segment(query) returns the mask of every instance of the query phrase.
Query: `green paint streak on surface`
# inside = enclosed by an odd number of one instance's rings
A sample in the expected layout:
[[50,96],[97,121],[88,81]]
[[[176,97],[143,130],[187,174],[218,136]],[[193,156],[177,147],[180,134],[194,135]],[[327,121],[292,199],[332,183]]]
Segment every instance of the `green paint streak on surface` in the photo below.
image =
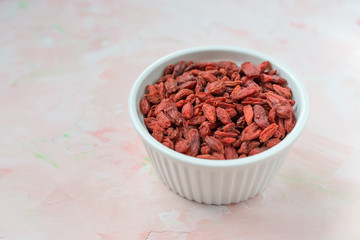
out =
[[153,169],[151,163],[150,165],[150,161],[149,158],[146,157],[144,158],[145,162],[142,162],[141,165],[143,166],[144,170],[146,170],[150,176],[153,175]]
[[37,153],[34,153],[34,156],[39,159],[43,160],[47,162],[53,166],[57,168],[59,168],[58,164],[50,159],[48,156]]
[[60,25],[59,24],[55,24],[54,27],[56,30],[62,33],[65,33],[66,32],[64,28]]
[[95,174],[92,174],[94,177],[102,181],[106,180],[105,179],[104,177],[99,176]]
[[342,200],[344,200],[348,198],[349,197],[345,194],[341,192],[337,191],[333,189],[330,189],[325,186],[321,183],[320,183],[313,178],[312,179],[300,178],[293,177],[289,176],[285,176],[283,175],[278,177],[288,181],[293,182],[304,185],[306,185],[320,192],[322,192],[338,198]]
[[95,150],[91,150],[89,151],[85,151],[74,155],[74,157],[76,161],[80,161],[87,158],[91,157],[95,157],[96,156],[96,152]]
[[26,2],[20,2],[18,6],[20,10],[21,9],[27,9],[28,7],[28,3]]
[[26,150],[31,153],[37,158],[46,162],[50,164],[56,168],[59,168],[59,165],[54,161],[45,153],[41,150],[36,142],[31,142],[32,146],[28,146],[31,144],[22,143],[22,147]]
[[64,134],[63,137],[65,138],[69,137],[69,134]]
[[46,138],[40,138],[39,140],[42,142],[46,143],[50,141]]
[[151,163],[150,162],[149,158],[146,157],[144,158],[145,162],[142,162],[142,166],[146,167],[147,166]]

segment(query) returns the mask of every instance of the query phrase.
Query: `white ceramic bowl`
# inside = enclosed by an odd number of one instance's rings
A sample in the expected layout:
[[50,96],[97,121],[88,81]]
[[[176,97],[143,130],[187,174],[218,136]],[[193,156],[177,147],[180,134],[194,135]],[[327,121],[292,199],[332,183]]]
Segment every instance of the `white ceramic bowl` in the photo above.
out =
[[[261,53],[246,49],[226,46],[205,46],[178,51],[164,57],[151,64],[136,80],[130,92],[128,106],[131,119],[134,126],[141,138],[156,172],[169,188],[183,197],[200,203],[213,204],[217,205],[235,203],[248,199],[264,191],[274,178],[285,159],[290,148],[303,130],[308,119],[309,111],[309,101],[306,89],[302,82],[286,67],[281,63]],[[287,80],[293,94],[293,99],[297,102],[294,106],[297,122],[293,130],[277,145],[261,153],[246,158],[231,160],[206,160],[184,155],[168,148],[160,143],[151,136],[144,123],[142,114],[139,107],[139,102],[144,95],[146,86],[155,83],[162,74],[167,65],[176,63],[181,60],[204,61],[217,61],[228,60],[240,65],[247,60],[258,65],[261,61],[269,60],[273,68],[278,70],[278,74]]]

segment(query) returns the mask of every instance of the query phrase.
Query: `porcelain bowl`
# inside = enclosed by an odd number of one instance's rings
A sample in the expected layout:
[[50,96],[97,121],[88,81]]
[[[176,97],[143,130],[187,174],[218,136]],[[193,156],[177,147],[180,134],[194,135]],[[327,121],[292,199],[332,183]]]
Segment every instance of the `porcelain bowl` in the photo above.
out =
[[[157,60],[142,72],[134,83],[129,96],[128,107],[132,123],[140,137],[156,172],[163,182],[173,191],[183,197],[200,203],[213,204],[217,205],[235,203],[246,200],[264,191],[274,179],[285,159],[291,147],[303,131],[309,116],[309,100],[306,88],[296,75],[285,65],[270,57],[252,50],[227,46],[203,46],[175,52]],[[292,90],[293,98],[296,103],[293,107],[297,118],[297,122],[293,130],[277,145],[261,153],[244,158],[231,160],[209,160],[196,158],[179,153],[163,145],[152,137],[145,126],[142,114],[139,107],[139,103],[144,94],[147,85],[155,83],[169,64],[174,64],[181,60],[188,61],[232,61],[239,65],[246,61],[256,64],[269,60],[273,68],[277,70],[279,75],[288,81],[288,85]]]

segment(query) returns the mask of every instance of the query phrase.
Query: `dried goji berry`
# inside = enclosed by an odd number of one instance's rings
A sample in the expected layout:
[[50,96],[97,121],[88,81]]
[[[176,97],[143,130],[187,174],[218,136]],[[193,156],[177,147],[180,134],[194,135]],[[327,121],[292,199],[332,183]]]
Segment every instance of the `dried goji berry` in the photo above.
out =
[[275,123],[276,113],[276,112],[274,108],[271,108],[268,114],[268,121],[271,123]]
[[147,94],[145,96],[146,98],[149,102],[153,104],[157,104],[160,103],[161,99],[160,98],[160,94],[157,92],[153,92],[155,93]]
[[204,72],[199,72],[199,76],[203,77],[206,81],[210,82],[214,82],[218,80],[210,71],[202,71]]
[[214,98],[213,97],[211,94],[203,92],[198,92],[200,93],[196,93],[196,97],[199,99],[201,99],[199,100],[203,102],[206,101],[208,99]]
[[192,80],[194,81],[189,81],[185,82],[179,86],[179,89],[193,89],[196,85],[197,81]]
[[166,99],[165,98],[165,94],[166,96],[164,84],[165,83],[161,82],[158,87],[159,97],[160,95],[160,100]]
[[284,120],[284,127],[287,133],[290,133],[294,127],[296,123],[296,118],[295,113],[293,113],[290,118]]
[[173,140],[176,139],[178,139],[180,137],[179,134],[179,129],[177,128],[175,129],[171,127],[167,129],[166,132],[168,137]]
[[238,155],[235,148],[232,146],[226,146],[224,150],[224,154],[226,159],[237,159],[238,157]]
[[216,156],[216,159],[221,160],[225,160],[225,157],[223,153],[217,152],[212,152],[212,154],[215,158]]
[[240,133],[236,128],[236,127],[235,123],[230,123],[226,125],[221,129],[225,132],[232,132],[237,134],[241,134]]
[[202,92],[204,88],[201,82],[199,81],[198,80],[194,89],[195,93],[197,93]]
[[232,147],[239,148],[242,142],[241,143],[241,139],[236,140],[232,145],[234,146]]
[[241,88],[239,85],[235,87],[235,88],[231,94],[231,98],[235,100],[239,100],[240,99],[248,96],[257,92],[257,88],[253,86],[248,86],[250,87]]
[[249,150],[248,149],[248,142],[244,141],[246,142],[242,142],[240,146],[240,147],[237,152],[240,154],[247,154]]
[[174,102],[167,102],[166,107],[165,106],[164,112],[168,118],[169,118],[171,122],[177,125],[179,125],[183,122],[183,118],[181,114],[178,110]]
[[[236,116],[237,115],[237,111],[235,109],[231,108],[224,108],[227,112],[230,118],[232,118]],[[220,103],[219,105],[221,105]]]
[[261,132],[259,136],[259,140],[262,142],[265,142],[272,137],[278,128],[278,125],[275,123],[273,123],[267,127],[263,130]]
[[162,144],[166,146],[171,149],[174,149],[174,143],[168,138],[170,137],[165,137],[163,140]]
[[285,79],[280,77],[276,75],[264,74],[260,74],[260,78],[262,82],[271,82],[277,84],[285,84],[288,82]]
[[291,93],[291,89],[289,87],[283,88],[282,86],[275,84],[273,84],[273,89],[274,89],[276,93],[285,98],[290,99],[292,94]]
[[183,98],[188,96],[189,95],[193,93],[193,91],[189,89],[182,89],[177,93],[176,94],[174,98],[174,101],[177,101]]
[[267,114],[265,109],[260,105],[255,105],[254,108],[254,122],[263,129],[270,125],[268,119],[268,114]]
[[189,72],[185,72],[185,73],[175,78],[175,79],[178,83],[178,85],[182,86],[184,84],[188,82],[194,81],[196,80],[195,76],[191,73]]
[[[214,101],[213,104],[216,107],[221,107],[225,109],[225,110],[228,109],[233,109],[230,111],[234,110],[235,106],[235,105],[229,103],[223,102]],[[235,109],[235,111],[235,116],[237,113]]]
[[239,135],[238,133],[230,132],[223,132],[218,130],[216,131],[215,131],[214,135],[219,138],[230,137],[235,138]]
[[161,104],[151,106],[154,107],[155,107],[154,114],[156,115],[158,114],[166,108],[167,104],[170,100],[168,99],[164,99],[159,103]]
[[185,61],[181,61],[179,62],[174,66],[173,73],[173,77],[175,78],[183,73],[187,66]]
[[164,137],[163,131],[161,129],[157,128],[153,131],[152,135],[157,141],[162,142]]
[[182,107],[182,111],[181,112],[183,117],[187,120],[192,118],[194,113],[193,105],[189,103],[187,103]]
[[240,80],[242,85],[246,83],[249,79],[247,76],[242,76]]
[[212,94],[220,94],[224,93],[226,87],[223,81],[214,81],[216,82],[209,83],[206,88],[205,90],[209,93]]
[[205,145],[203,146],[202,146],[200,150],[201,154],[210,154],[211,152],[211,148],[210,150],[209,146]]
[[175,151],[182,153],[186,153],[189,149],[190,145],[188,140],[184,139],[180,139],[180,140],[176,142],[175,147]]
[[241,102],[244,105],[261,105],[266,104],[266,100],[261,98],[249,97],[244,98]]
[[172,78],[172,74],[164,74],[164,76],[160,77],[157,81],[156,83],[166,82],[168,79]]
[[157,120],[153,117],[147,117],[149,118],[144,118],[144,120],[146,127],[152,131],[154,131],[156,129],[160,128],[162,129],[159,124]]
[[217,117],[222,123],[226,125],[227,124],[232,122],[229,114],[226,110],[220,107],[217,107],[216,110],[216,115]]
[[141,112],[145,115],[147,115],[148,111],[149,113],[150,108],[150,104],[146,98],[145,97],[141,99],[140,104],[140,108]]
[[223,102],[223,104],[226,100],[226,98],[224,97],[213,97],[215,98],[208,99],[204,102],[207,103],[215,105],[218,103]]
[[267,147],[259,147],[255,148],[250,151],[248,155],[251,156],[262,152],[268,149]]
[[225,145],[229,145],[236,141],[236,138],[228,137],[224,137],[226,138],[220,138],[219,140]]
[[221,125],[218,121],[214,123],[209,123],[209,126],[211,130],[213,130],[219,127]]
[[252,140],[260,136],[261,128],[254,122],[253,122],[242,131],[241,140],[244,141]]
[[281,139],[283,139],[285,137],[286,131],[284,127],[284,120],[280,118],[278,121],[278,127],[279,125],[278,129],[281,135]]
[[246,120],[245,122],[245,118],[246,117],[242,116],[240,117],[239,117],[236,123],[236,125],[240,128],[244,128],[245,126]]
[[165,82],[165,86],[164,84],[166,90],[168,94],[175,93],[177,91],[178,87],[178,83],[175,79],[171,78],[170,78]]
[[187,123],[190,125],[199,125],[203,123],[206,119],[204,116],[196,116],[192,118],[188,120],[187,119]]
[[185,100],[186,104],[187,103],[193,104],[194,103],[196,98],[195,95],[196,94],[191,94],[187,96]]
[[269,82],[261,82],[260,85],[263,89],[264,92],[271,91],[275,90],[273,88],[273,84]]
[[216,116],[215,107],[211,105],[205,103],[205,104],[202,105],[202,110],[204,115],[209,121],[210,122],[215,123],[216,121]]
[[243,112],[243,105],[241,104],[234,104],[235,106],[235,110],[236,108],[237,113],[242,114]]
[[262,91],[262,88],[252,79],[248,79],[244,84],[244,86],[248,87],[252,87],[256,90],[254,94],[252,94],[252,96],[256,96],[258,94]]
[[255,78],[259,76],[260,75],[260,71],[255,65],[250,62],[246,62],[242,64],[241,67],[242,70],[245,74],[247,76],[250,78]]
[[271,70],[267,73],[270,75],[275,75],[277,72],[277,70],[275,69]]
[[221,80],[224,81],[225,86],[228,87],[234,87],[241,84],[241,81],[240,80],[234,81],[227,81]]
[[198,158],[207,159],[215,160],[219,160],[217,157],[209,154],[203,154],[195,156]]
[[164,75],[172,74],[173,71],[175,66],[174,64],[171,64],[167,66],[164,72]]
[[209,136],[212,134],[209,124],[210,126],[210,123],[205,121],[206,122],[201,123],[200,127],[199,128],[199,133],[202,138],[206,138],[204,137]]
[[210,148],[214,151],[221,152],[223,152],[223,146],[221,142],[222,141],[220,141],[214,137],[210,136],[206,136],[205,139],[205,141]]
[[162,112],[160,112],[157,116],[157,118],[156,116],[157,121],[161,127],[165,129],[170,127],[172,123],[171,122],[167,116]]
[[198,131],[199,130],[194,129],[190,129],[188,133],[188,139],[190,146],[188,152],[188,153],[190,156],[194,156],[198,155],[198,154],[200,150],[200,137]]
[[261,73],[265,72],[270,66],[270,62],[269,61],[265,61],[261,63],[260,64],[258,67],[258,68]]
[[185,104],[186,103],[184,99],[180,100],[175,103],[175,105],[178,109],[183,107]]
[[249,141],[247,146],[248,150],[249,153],[252,149],[253,149],[260,146],[261,143],[259,141],[255,140],[251,141]]
[[254,113],[252,108],[251,105],[245,105],[243,109],[245,120],[248,125],[250,125],[252,121]]
[[274,146],[280,142],[281,142],[281,140],[277,138],[272,138],[270,139],[265,142],[265,147],[266,145],[269,149],[270,148]]

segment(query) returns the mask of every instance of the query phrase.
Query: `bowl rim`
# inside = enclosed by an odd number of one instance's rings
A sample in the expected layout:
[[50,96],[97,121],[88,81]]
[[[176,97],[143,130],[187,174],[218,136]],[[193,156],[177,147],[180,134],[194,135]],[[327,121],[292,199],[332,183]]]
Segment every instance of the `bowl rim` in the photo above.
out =
[[[242,48],[234,46],[214,45],[210,45],[208,46],[203,46],[188,48],[171,53],[155,61],[141,73],[133,84],[128,99],[128,109],[132,123],[139,135],[144,140],[158,151],[165,155],[178,161],[187,164],[205,167],[224,168],[248,165],[260,162],[281,152],[292,145],[299,136],[305,127],[309,117],[310,106],[308,94],[305,86],[301,80],[284,64],[262,53],[246,48]],[[205,52],[210,52],[218,51],[221,52],[225,51],[251,55],[263,59],[269,60],[271,64],[274,64],[281,68],[293,81],[294,85],[299,89],[300,102],[302,106],[301,110],[298,115],[297,122],[293,130],[277,145],[261,153],[243,158],[226,160],[215,160],[201,159],[180,153],[165,146],[153,138],[148,131],[142,124],[137,112],[138,103],[136,101],[137,92],[142,83],[152,71],[167,61],[189,54]]]

